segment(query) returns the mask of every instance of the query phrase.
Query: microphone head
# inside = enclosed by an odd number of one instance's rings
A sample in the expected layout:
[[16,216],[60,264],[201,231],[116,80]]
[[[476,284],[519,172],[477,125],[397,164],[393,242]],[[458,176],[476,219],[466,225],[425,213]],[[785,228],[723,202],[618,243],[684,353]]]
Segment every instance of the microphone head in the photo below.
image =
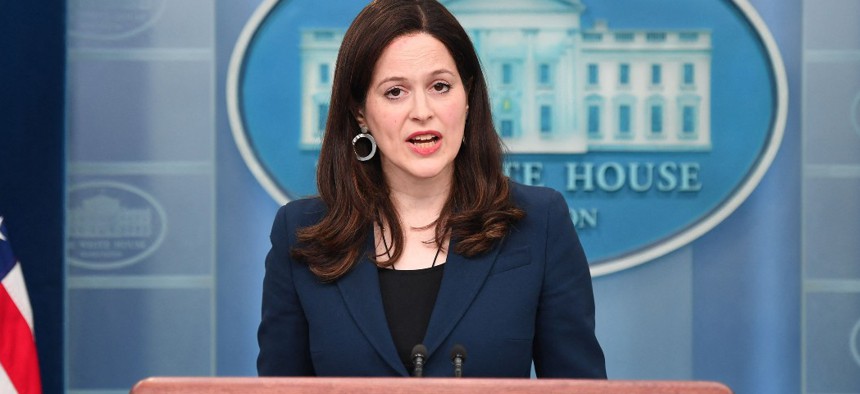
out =
[[420,356],[424,358],[426,358],[427,350],[424,344],[418,344],[413,347],[411,354],[411,356],[413,359],[417,356]]
[[455,344],[452,349],[451,354],[451,358],[452,360],[458,357],[462,360],[460,361],[465,361],[466,357],[466,351],[464,347],[460,344]]

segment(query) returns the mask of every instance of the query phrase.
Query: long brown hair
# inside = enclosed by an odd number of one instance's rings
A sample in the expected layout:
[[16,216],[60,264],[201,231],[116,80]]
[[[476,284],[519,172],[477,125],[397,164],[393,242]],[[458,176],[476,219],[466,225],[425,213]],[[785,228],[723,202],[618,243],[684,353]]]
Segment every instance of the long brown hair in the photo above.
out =
[[388,224],[392,235],[391,258],[382,265],[392,265],[402,253],[403,235],[398,215],[389,196],[389,190],[383,176],[379,155],[364,163],[356,159],[351,140],[360,130],[355,115],[364,104],[376,62],[390,42],[400,36],[422,32],[431,35],[444,44],[454,60],[467,91],[469,114],[466,121],[463,144],[455,159],[452,189],[436,223],[435,243],[440,246],[449,234],[456,241],[455,252],[469,258],[488,251],[507,233],[510,226],[526,214],[511,201],[508,179],[502,173],[502,143],[494,128],[486,84],[476,52],[466,32],[449,11],[435,0],[377,0],[368,5],[355,19],[345,34],[337,59],[328,116],[317,169],[317,184],[320,197],[328,209],[321,222],[298,230],[298,245],[291,251],[294,258],[307,264],[312,272],[323,281],[333,281],[345,274],[359,261],[366,249],[366,242],[373,233],[373,223],[382,221]]

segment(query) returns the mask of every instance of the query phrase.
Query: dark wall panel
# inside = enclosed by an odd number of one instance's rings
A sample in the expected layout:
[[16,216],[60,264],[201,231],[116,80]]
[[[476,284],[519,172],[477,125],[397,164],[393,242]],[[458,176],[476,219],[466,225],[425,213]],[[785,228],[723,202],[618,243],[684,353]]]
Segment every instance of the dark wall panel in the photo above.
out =
[[61,393],[63,385],[63,252],[64,128],[65,1],[60,0],[32,1],[4,1],[0,15],[0,130],[0,215],[4,216],[13,249],[21,263],[33,309],[44,393]]

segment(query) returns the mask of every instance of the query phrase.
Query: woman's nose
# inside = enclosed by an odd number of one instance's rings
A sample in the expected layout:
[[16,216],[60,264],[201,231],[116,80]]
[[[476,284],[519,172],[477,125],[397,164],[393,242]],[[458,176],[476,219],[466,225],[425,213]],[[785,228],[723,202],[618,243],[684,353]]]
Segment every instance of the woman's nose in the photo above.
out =
[[429,119],[433,116],[432,109],[427,94],[422,92],[417,94],[413,95],[413,99],[411,115],[412,118],[417,121],[425,121]]

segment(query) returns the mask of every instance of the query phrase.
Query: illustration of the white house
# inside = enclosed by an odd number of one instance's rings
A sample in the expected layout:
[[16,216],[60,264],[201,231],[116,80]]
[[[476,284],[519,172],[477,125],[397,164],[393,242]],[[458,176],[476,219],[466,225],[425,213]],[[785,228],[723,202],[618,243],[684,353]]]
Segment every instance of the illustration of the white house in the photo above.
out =
[[[584,153],[590,151],[698,151],[710,149],[710,94],[711,32],[704,30],[665,31],[661,30],[610,30],[606,21],[600,20],[588,29],[581,27],[581,15],[586,7],[578,0],[450,0],[444,3],[468,31],[482,62],[490,90],[495,127],[512,153]],[[334,65],[344,30],[313,29],[302,32],[302,123],[301,146],[307,149],[318,149],[325,126]]]
[[69,213],[69,236],[76,238],[110,238],[149,237],[153,235],[153,211],[148,208],[133,208],[123,207],[118,199],[102,195],[98,195],[82,200],[80,206],[71,209]]

